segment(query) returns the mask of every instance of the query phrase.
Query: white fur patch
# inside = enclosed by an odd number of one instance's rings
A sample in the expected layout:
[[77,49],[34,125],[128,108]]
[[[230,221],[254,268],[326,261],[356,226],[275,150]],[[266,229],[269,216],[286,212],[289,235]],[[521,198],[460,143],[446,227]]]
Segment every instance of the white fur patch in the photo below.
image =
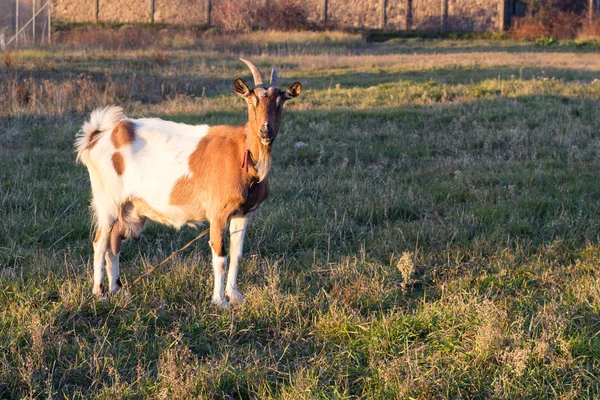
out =
[[226,267],[227,258],[218,256],[213,250],[212,255],[212,260],[214,279],[214,289],[212,299],[212,304],[214,304],[223,307],[227,306],[227,302],[225,298],[224,285],[225,265]]

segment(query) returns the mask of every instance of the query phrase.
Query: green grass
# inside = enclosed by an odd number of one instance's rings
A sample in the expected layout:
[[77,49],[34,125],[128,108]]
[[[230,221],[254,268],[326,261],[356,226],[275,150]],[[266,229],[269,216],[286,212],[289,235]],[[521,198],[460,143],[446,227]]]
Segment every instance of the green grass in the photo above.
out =
[[[259,33],[233,38],[208,36],[186,47],[109,50],[100,45],[66,45],[4,53],[0,73],[0,277],[0,398],[415,398],[596,398],[600,396],[600,291],[598,149],[600,145],[600,85],[594,81],[600,68],[595,54],[577,46],[541,49],[523,42],[471,40],[394,40],[384,43],[365,43],[359,35],[336,33],[293,34]],[[136,287],[130,284],[145,268],[170,254],[198,234],[190,228],[177,231],[153,224],[139,241],[125,244],[122,255],[122,277],[130,297],[118,295],[103,303],[91,296],[92,248],[89,210],[90,184],[84,167],[74,165],[73,137],[92,108],[120,103],[131,117],[154,116],[190,123],[244,123],[246,108],[232,91],[233,79],[251,75],[237,57],[249,56],[265,71],[272,64],[280,66],[280,85],[303,82],[303,95],[286,105],[271,172],[272,196],[250,223],[238,282],[247,302],[222,311],[210,305],[211,281],[210,253],[205,239]],[[310,145],[296,151],[298,140]]]

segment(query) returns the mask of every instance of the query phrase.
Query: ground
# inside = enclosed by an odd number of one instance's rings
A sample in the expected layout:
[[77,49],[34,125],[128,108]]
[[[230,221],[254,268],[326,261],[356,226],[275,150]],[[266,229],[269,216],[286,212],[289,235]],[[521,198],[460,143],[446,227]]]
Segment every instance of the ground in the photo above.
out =
[[[506,41],[396,39],[383,43],[366,43],[359,34],[331,33],[258,33],[233,37],[212,36],[163,38],[153,46],[68,44],[3,53],[0,68],[0,355],[0,398],[86,398],[595,398],[600,397],[600,311],[599,244],[600,56],[595,45],[551,45]],[[280,86],[302,82],[302,95],[286,104],[280,133],[274,146],[270,198],[249,225],[238,285],[247,302],[224,310],[211,306],[210,250],[205,239],[135,287],[130,284],[147,269],[198,235],[191,227],[177,231],[156,225],[147,228],[140,242],[126,243],[122,257],[122,280],[129,294],[100,301],[91,296],[92,230],[89,210],[90,184],[84,167],[76,165],[72,141],[92,108],[117,103],[131,117],[154,116],[187,123],[242,124],[247,118],[245,104],[233,93],[233,79],[240,77],[251,83],[250,73],[239,57],[251,58],[267,75],[272,65],[280,67]]]

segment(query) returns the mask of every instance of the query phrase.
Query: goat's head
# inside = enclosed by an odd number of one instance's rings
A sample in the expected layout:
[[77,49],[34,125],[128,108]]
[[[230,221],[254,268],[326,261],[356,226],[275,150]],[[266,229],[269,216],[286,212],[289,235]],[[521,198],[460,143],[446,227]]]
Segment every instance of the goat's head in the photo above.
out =
[[290,87],[285,90],[281,90],[277,87],[278,73],[277,68],[274,67],[271,74],[271,81],[268,88],[264,88],[261,74],[258,68],[250,61],[240,58],[240,60],[247,64],[251,71],[254,79],[255,88],[252,90],[239,78],[234,81],[234,89],[237,94],[245,99],[248,105],[249,121],[253,133],[257,135],[263,145],[270,145],[278,134],[283,105],[286,101],[296,97],[301,93],[301,84],[298,82],[293,83]]

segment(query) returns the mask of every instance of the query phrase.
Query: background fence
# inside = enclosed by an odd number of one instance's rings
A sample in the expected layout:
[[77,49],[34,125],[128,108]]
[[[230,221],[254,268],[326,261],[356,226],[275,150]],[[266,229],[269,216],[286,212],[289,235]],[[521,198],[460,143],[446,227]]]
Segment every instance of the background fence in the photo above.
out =
[[[343,28],[358,28],[464,31],[492,31],[504,29],[516,4],[521,0],[355,0],[350,3],[346,0],[298,0],[307,10],[309,19],[314,25],[323,27],[332,26]],[[53,17],[60,21],[71,22],[107,22],[162,23],[184,25],[212,25],[215,11],[224,2],[231,2],[231,0],[52,0]],[[285,0],[239,0],[236,4],[251,3],[260,4],[268,8],[269,4]]]
[[[52,5],[50,0],[0,0],[0,49],[4,48],[13,40],[15,44],[24,43],[30,44],[51,40],[51,13]],[[15,34],[19,31],[19,35]]]
[[[506,30],[514,16],[522,16],[525,12],[524,0],[353,0],[350,5],[347,0],[0,0],[0,48],[7,44],[19,29],[23,32],[17,37],[20,43],[31,43],[49,39],[50,16],[55,21],[75,23],[156,23],[186,26],[216,26],[225,30],[236,26],[224,27],[223,22],[238,19],[242,25],[248,20],[248,14],[261,23],[243,27],[248,30],[272,27],[277,18],[269,14],[269,10],[295,7],[302,10],[302,17],[306,21],[296,27],[334,28],[351,29],[376,29],[418,31],[464,32],[485,32]],[[590,14],[600,6],[600,0],[573,0],[573,4],[580,4]],[[288,27],[292,18],[282,20]]]

